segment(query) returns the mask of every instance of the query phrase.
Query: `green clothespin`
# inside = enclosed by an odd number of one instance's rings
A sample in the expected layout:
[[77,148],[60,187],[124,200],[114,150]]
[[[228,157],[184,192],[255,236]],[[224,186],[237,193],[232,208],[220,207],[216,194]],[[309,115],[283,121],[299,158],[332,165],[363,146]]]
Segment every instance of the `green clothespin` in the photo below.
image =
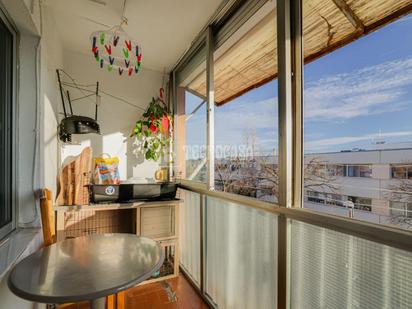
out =
[[107,68],[108,72],[111,72],[113,68],[112,64],[111,66],[110,64]]
[[129,50],[124,48],[123,47],[123,51],[125,58],[129,58]]
[[103,46],[105,39],[105,33],[101,33],[100,36],[100,44],[102,44]]

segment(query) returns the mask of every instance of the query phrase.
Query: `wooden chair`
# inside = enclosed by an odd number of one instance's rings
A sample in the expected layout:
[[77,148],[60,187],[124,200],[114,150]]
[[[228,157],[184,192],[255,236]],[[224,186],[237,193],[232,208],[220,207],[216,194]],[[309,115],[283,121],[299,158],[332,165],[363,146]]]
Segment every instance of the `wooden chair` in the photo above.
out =
[[[44,241],[44,246],[48,246],[54,244],[56,241],[56,237],[55,214],[53,208],[53,201],[52,194],[51,190],[45,188],[41,190],[40,202],[40,206],[42,225],[42,229]],[[125,292],[123,291],[114,295],[110,295],[106,297],[106,309],[125,309]],[[57,307],[57,309],[62,309],[77,308],[76,304],[65,304]]]
[[52,192],[48,189],[41,189],[40,206],[42,227],[44,242],[44,246],[48,246],[56,242],[56,234],[55,219],[55,215],[53,209]]

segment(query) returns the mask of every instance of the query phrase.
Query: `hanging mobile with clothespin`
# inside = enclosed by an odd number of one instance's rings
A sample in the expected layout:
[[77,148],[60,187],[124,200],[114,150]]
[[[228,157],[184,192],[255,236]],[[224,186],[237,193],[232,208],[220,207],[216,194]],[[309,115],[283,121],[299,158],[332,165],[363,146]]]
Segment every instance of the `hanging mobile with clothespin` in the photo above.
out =
[[124,25],[127,25],[128,20],[125,16],[126,5],[126,1],[124,1],[123,9],[120,24],[114,26],[107,30],[101,30],[93,32],[90,36],[93,56],[99,64],[100,68],[107,68],[107,72],[118,72],[119,76],[123,75],[131,76],[138,73],[141,69],[142,57],[142,49],[134,39],[129,36],[123,28]]

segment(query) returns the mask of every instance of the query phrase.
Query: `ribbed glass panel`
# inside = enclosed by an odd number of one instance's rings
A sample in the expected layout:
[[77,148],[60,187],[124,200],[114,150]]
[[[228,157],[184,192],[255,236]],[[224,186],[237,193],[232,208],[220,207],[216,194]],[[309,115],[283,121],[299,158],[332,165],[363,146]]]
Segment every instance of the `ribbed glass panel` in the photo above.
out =
[[277,296],[277,215],[242,206],[215,198],[207,197],[206,202],[206,270],[206,292],[218,306],[221,309],[249,309],[253,308],[266,309],[276,308]]
[[291,289],[291,308],[304,309],[312,309],[325,308],[338,309],[357,308],[364,309],[368,308],[375,309],[382,308],[395,309],[412,308],[412,254],[404,251],[334,231],[292,220],[291,225]]
[[180,263],[189,274],[198,286],[200,286],[200,194],[184,190],[180,190],[180,196],[184,201],[184,202],[180,209],[180,244],[181,248]]

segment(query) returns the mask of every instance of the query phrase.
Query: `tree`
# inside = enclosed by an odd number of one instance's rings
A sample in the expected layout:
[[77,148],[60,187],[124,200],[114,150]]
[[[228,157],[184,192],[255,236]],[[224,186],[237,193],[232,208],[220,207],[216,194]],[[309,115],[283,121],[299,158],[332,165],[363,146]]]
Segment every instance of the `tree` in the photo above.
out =
[[[408,209],[408,203],[412,203],[412,180],[408,179],[399,179],[390,185],[386,198],[391,201],[397,201],[405,203],[406,207],[403,211],[396,209],[396,211],[391,211],[389,223],[400,226],[407,229],[412,229],[412,209]],[[409,163],[404,165],[412,167],[412,163]],[[400,214],[393,214],[397,212]],[[405,175],[406,177],[406,170]]]
[[[321,160],[317,157],[313,157],[304,165],[304,179],[303,183],[304,189],[314,191],[335,193],[338,188],[334,182],[335,180],[335,176],[326,170],[327,162]],[[268,162],[268,157],[263,157],[260,164],[261,168],[259,173],[261,181],[265,183],[264,190],[268,193],[278,196],[278,187],[279,183],[278,166],[277,164]]]
[[[256,144],[256,131],[250,130],[245,130],[244,135],[244,144],[248,150],[245,153],[215,161],[215,171],[216,187],[222,191],[260,198],[276,202],[277,201],[279,180],[277,157],[274,150],[273,155],[262,155]],[[330,174],[326,169],[327,162],[321,160],[317,157],[313,157],[305,164],[304,171],[304,188],[316,191],[334,193],[338,187],[334,184],[335,176]]]

